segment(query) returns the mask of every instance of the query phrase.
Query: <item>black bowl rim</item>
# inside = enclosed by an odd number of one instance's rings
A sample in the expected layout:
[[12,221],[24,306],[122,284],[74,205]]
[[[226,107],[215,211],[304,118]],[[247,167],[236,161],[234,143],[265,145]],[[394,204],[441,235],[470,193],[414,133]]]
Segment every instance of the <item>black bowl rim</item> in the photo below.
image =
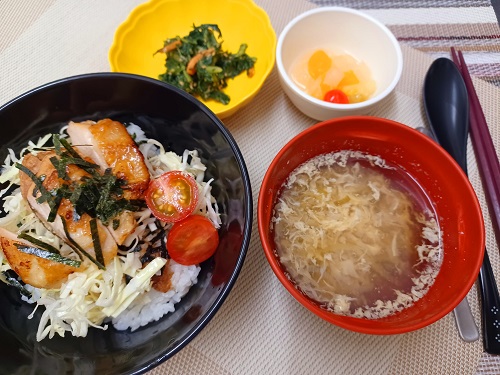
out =
[[253,199],[250,179],[244,158],[234,138],[222,121],[203,103],[191,95],[174,86],[158,80],[144,76],[128,73],[104,72],[96,72],[94,73],[86,73],[67,77],[55,80],[41,85],[27,91],[17,96],[0,106],[0,112],[22,100],[43,91],[51,89],[53,87],[80,80],[105,78],[103,79],[110,79],[117,78],[137,80],[169,89],[175,92],[194,104],[208,116],[217,126],[229,144],[233,152],[241,171],[243,183],[247,200],[245,203],[247,210],[245,214],[245,224],[240,254],[230,278],[211,307],[205,314],[197,325],[173,348],[165,351],[154,361],[144,365],[140,365],[137,369],[133,369],[130,373],[135,375],[144,373],[151,370],[161,364],[184,348],[210,321],[215,315],[231,291],[238,277],[244,262],[248,249],[250,241],[253,223]]

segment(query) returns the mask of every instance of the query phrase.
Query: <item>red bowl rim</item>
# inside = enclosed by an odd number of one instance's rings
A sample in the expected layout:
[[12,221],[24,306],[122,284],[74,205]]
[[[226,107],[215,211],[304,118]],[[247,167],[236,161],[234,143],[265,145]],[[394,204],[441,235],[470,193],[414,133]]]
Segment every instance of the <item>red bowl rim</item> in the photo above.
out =
[[[317,123],[304,130],[295,136],[285,144],[273,159],[266,172],[262,181],[258,198],[257,216],[259,236],[266,258],[274,273],[286,289],[300,304],[319,317],[337,326],[353,331],[366,334],[387,335],[406,333],[420,329],[434,323],[452,311],[466,296],[477,278],[483,260],[485,245],[485,239],[484,222],[480,205],[475,192],[467,176],[456,162],[442,147],[427,136],[408,126],[392,120],[371,116],[347,116],[339,118],[334,118]],[[360,318],[349,317],[338,315],[323,309],[309,298],[299,291],[283,271],[271,245],[268,241],[266,234],[269,228],[269,224],[265,219],[263,215],[266,203],[263,197],[263,193],[268,187],[272,178],[272,172],[285,152],[307,134],[315,131],[319,128],[339,122],[355,122],[365,120],[384,123],[387,125],[405,129],[413,137],[420,137],[422,141],[439,151],[444,159],[447,159],[454,172],[461,174],[464,182],[464,189],[473,201],[479,223],[482,229],[479,235],[480,245],[478,255],[469,267],[474,271],[464,284],[460,292],[447,306],[441,308],[439,312],[426,319],[421,320],[413,324],[409,324],[402,327],[359,327]],[[371,322],[383,321],[378,319]]]

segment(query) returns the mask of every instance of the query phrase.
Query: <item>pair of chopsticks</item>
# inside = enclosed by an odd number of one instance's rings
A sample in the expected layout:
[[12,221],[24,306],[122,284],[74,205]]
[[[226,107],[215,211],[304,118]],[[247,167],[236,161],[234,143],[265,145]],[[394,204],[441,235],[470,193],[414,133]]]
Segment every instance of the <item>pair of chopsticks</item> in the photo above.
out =
[[457,66],[462,75],[468,92],[470,111],[470,131],[472,144],[474,148],[485,190],[493,227],[497,241],[500,247],[500,165],[487,123],[473,84],[472,80],[461,51],[456,51],[452,46],[451,51],[452,59]]
[[[461,73],[468,92],[469,104],[469,120],[471,139],[478,163],[493,226],[497,242],[500,244],[500,165],[487,123],[462,53],[451,47],[452,59]],[[500,316],[500,299],[487,251],[485,250],[483,262],[479,275],[479,280],[482,285],[480,289],[483,302],[482,316],[483,340],[485,351],[491,354],[500,354],[500,325],[498,324]]]

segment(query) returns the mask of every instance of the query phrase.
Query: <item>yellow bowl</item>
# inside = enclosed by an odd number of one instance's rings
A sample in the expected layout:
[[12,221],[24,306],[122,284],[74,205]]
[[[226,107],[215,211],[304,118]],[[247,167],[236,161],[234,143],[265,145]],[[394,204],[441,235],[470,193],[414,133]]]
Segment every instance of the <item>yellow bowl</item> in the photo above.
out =
[[137,74],[157,79],[160,74],[165,72],[165,54],[157,54],[153,56],[154,52],[163,47],[164,40],[177,36],[185,36],[191,31],[193,26],[206,23],[218,25],[222,33],[222,48],[232,53],[236,53],[242,43],[248,44],[247,55],[257,58],[254,76],[250,78],[244,73],[228,81],[228,86],[223,90],[231,99],[227,105],[211,100],[202,102],[220,118],[228,117],[245,105],[256,95],[273,68],[275,61],[276,35],[269,18],[265,11],[250,0],[150,0],[134,9],[125,21],[118,27],[108,56],[112,71]]

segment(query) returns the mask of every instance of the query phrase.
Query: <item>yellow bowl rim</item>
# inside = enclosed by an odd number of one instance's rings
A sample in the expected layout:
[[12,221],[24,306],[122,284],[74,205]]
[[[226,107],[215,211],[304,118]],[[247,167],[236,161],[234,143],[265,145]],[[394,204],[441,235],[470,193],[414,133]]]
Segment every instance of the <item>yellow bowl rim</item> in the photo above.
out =
[[[277,42],[277,37],[269,16],[264,9],[259,6],[252,0],[224,0],[224,1],[241,3],[249,6],[264,23],[266,27],[261,30],[264,30],[267,38],[270,38],[271,46],[269,57],[269,63],[260,80],[256,82],[255,88],[242,97],[239,102],[234,103],[230,103],[222,110],[215,111],[210,108],[210,104],[197,97],[196,99],[206,106],[221,119],[228,117],[247,104],[258,93],[273,69],[275,64],[276,58],[275,54]],[[150,0],[137,6],[130,12],[125,20],[120,24],[116,30],[110,47],[108,51],[108,61],[112,72],[119,72],[117,58],[118,53],[122,50],[124,37],[145,14],[153,11],[164,2],[178,2],[181,0]],[[187,0],[190,1],[205,1],[203,0]]]

